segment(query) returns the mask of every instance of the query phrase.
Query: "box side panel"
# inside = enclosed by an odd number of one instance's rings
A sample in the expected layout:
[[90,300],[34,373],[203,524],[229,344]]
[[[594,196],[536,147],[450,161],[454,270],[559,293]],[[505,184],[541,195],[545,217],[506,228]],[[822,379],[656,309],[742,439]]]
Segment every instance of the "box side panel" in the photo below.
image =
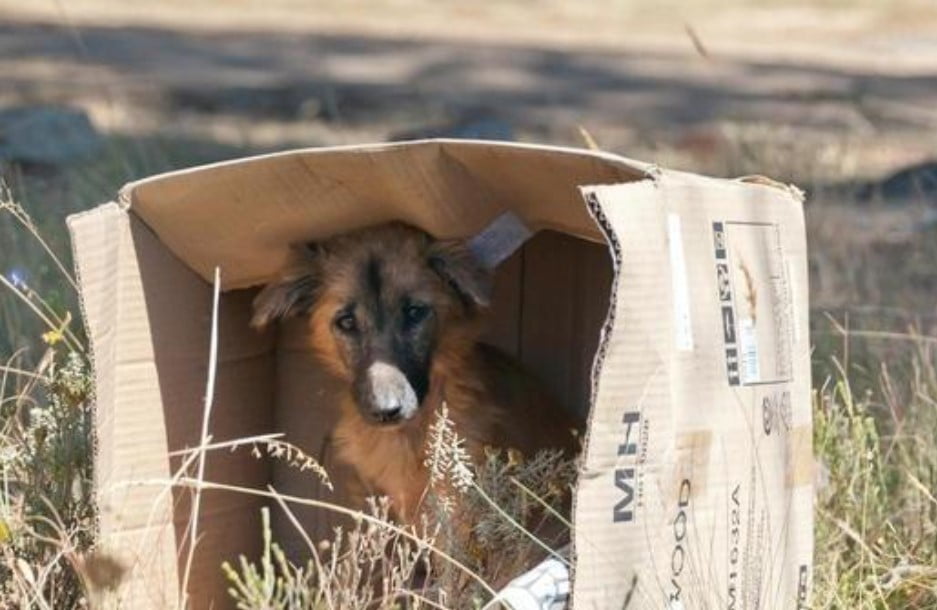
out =
[[516,356],[520,353],[522,308],[524,304],[523,295],[523,284],[526,246],[514,252],[511,256],[499,265],[496,271],[491,300],[492,306],[483,341],[497,347],[507,353]]
[[[153,370],[144,382],[161,402],[145,406],[160,417],[161,445],[146,448],[172,474],[195,478],[198,470],[185,451],[200,444],[209,361],[212,309],[212,288],[174,256],[141,220],[131,215],[130,222],[133,252],[139,268],[145,319],[148,328],[147,357]],[[212,443],[224,443],[271,432],[275,406],[273,339],[269,334],[256,333],[249,327],[252,291],[231,291],[223,294],[219,303],[218,348],[214,394],[208,430]],[[264,499],[246,492],[212,490],[203,492],[197,522],[197,541],[187,580],[189,608],[231,607],[226,581],[219,567],[223,560],[233,561],[240,554],[256,558],[261,546],[260,510]],[[265,447],[248,444],[235,449],[212,450],[206,454],[204,478],[207,482],[264,491],[271,478]],[[193,489],[179,486],[172,491],[172,531],[178,550],[180,581],[188,563]],[[116,430],[140,448],[146,439],[140,430]],[[131,408],[121,403],[119,411]],[[150,488],[154,495],[162,490]]]
[[[686,311],[694,342],[693,350],[675,350],[672,396],[681,424],[674,442],[678,448],[672,489],[688,478],[695,486],[684,509],[689,530],[699,533],[687,536],[686,558],[696,557],[705,570],[688,560],[684,572],[673,579],[688,593],[680,599],[689,606],[718,603],[730,607],[794,608],[807,606],[813,551],[813,472],[807,286],[807,256],[802,204],[796,192],[770,185],[720,181],[677,173],[664,180],[668,220],[680,225],[683,253],[689,302]],[[711,585],[699,593],[691,592],[695,578]]]
[[166,434],[145,309],[141,280],[132,242],[129,217],[114,204],[108,204],[69,219],[85,321],[94,360],[96,451],[94,469],[99,521],[99,548],[119,561],[129,571],[114,595],[127,607],[160,609],[177,607],[177,580],[175,539],[171,524],[171,494],[154,494],[154,488],[127,486],[128,480],[167,479],[169,475],[166,453]]
[[547,230],[537,235],[525,247],[521,291],[520,345],[516,354],[521,361],[545,386],[553,398],[585,420],[591,395],[591,368],[602,325],[607,315],[612,276],[612,267],[608,247]]
[[668,301],[666,276],[661,271],[660,253],[667,243],[660,222],[660,199],[654,183],[647,181],[636,184],[601,188],[586,197],[613,248],[615,275],[612,303],[596,360],[592,411],[574,508],[574,538],[575,550],[573,604],[576,608],[621,608],[625,599],[644,602],[633,598],[638,584],[638,567],[648,562],[647,533],[658,530],[666,518],[657,507],[659,493],[653,483],[659,476],[672,424],[668,394],[669,319],[658,314]]
[[[598,217],[606,220],[620,256],[614,320],[607,338],[604,360],[597,363],[596,394],[585,468],[577,498],[575,607],[620,607],[626,599],[635,607],[795,607],[806,602],[812,553],[812,471],[804,225],[800,202],[784,189],[662,172],[653,184],[595,188],[586,191]],[[635,354],[629,362],[620,354]]]

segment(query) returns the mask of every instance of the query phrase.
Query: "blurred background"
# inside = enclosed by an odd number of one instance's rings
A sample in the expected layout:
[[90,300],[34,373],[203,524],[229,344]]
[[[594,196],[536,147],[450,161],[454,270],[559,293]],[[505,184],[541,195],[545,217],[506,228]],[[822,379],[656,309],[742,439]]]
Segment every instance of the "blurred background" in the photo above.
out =
[[[525,0],[458,1],[454,0],[166,0],[146,3],[111,0],[0,0],[0,174],[67,265],[66,215],[110,199],[124,182],[165,170],[280,149],[436,136],[501,139],[585,147],[584,129],[602,149],[671,167],[725,177],[761,173],[806,189],[812,265],[813,309],[857,328],[928,331],[934,323],[937,201],[937,4],[930,0],[822,0],[795,2],[741,0],[672,2]],[[0,274],[35,288],[52,301],[67,300],[44,276],[56,273],[46,258],[4,215],[0,223]],[[0,352],[6,353],[37,336],[18,308],[0,307]]]

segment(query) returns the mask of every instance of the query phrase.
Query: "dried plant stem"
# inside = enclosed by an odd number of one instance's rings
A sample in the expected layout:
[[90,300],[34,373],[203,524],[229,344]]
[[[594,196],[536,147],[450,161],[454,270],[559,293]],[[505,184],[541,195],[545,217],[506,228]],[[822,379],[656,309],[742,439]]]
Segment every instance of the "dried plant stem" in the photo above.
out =
[[195,447],[182,449],[169,452],[169,457],[178,457],[194,455],[204,451],[227,449],[233,450],[248,445],[260,444],[281,439],[285,436],[284,433],[269,433],[226,441],[221,441],[204,444]]
[[504,519],[538,546],[544,550],[550,555],[565,565],[569,567],[569,561],[550,547],[516,520],[501,507],[477,484],[473,484],[474,491],[479,494],[482,498],[498,515]]
[[[216,267],[214,273],[214,284],[208,371],[204,401],[203,417],[198,456],[197,477],[199,481],[204,479],[205,464],[207,451],[203,448],[210,444],[209,428],[211,409],[213,404],[218,352],[218,326],[220,295],[220,269]],[[199,485],[195,490],[189,527],[189,543],[182,586],[182,608],[188,608],[188,586],[197,540],[198,519],[201,503],[201,493],[202,489]]]
[[26,377],[43,382],[49,382],[50,378],[47,376],[33,371],[29,371],[9,366],[4,366],[0,365],[0,372]]
[[[30,309],[47,327],[51,331],[60,331],[60,325],[51,320],[46,313],[41,310],[25,293],[18,288],[4,276],[0,273],[0,283],[8,289]],[[84,347],[72,337],[65,333],[64,338],[70,349],[80,353],[84,353]]]
[[200,480],[187,477],[180,477],[171,479],[149,479],[127,482],[116,487],[157,486],[182,487],[207,490],[227,491],[273,499],[280,498],[285,502],[324,509],[359,520],[365,521],[386,529],[420,545],[427,546],[428,550],[468,576],[482,587],[489,595],[495,595],[496,591],[480,576],[453,556],[432,545],[427,545],[427,541],[401,527],[363,512],[347,508],[333,503],[257,489]]
[[564,525],[571,530],[573,526],[570,520],[546,502],[538,495],[514,477],[514,476],[509,477],[509,481],[523,491],[526,495],[532,499],[548,512],[551,516],[555,518]]
[[76,293],[80,290],[74,278],[48,244],[42,237],[26,211],[18,204],[13,203],[13,199],[9,189],[4,183],[0,182],[0,210],[6,210],[22,225],[39,244],[53,262],[60,272]]

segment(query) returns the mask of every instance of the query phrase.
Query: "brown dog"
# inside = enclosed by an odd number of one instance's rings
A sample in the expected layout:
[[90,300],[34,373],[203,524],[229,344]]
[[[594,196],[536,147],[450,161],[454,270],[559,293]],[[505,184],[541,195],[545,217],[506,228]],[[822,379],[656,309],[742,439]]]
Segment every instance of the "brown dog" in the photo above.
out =
[[355,469],[366,494],[389,496],[396,519],[411,523],[415,518],[429,480],[424,463],[426,433],[443,401],[473,460],[480,460],[485,446],[513,448],[529,455],[542,448],[573,448],[573,423],[508,356],[479,342],[483,314],[488,305],[490,277],[476,265],[464,244],[438,241],[409,225],[393,223],[338,237],[308,249],[303,261],[257,295],[252,323],[260,328],[281,316],[307,315],[312,345],[325,366],[347,384],[333,438],[338,458]]

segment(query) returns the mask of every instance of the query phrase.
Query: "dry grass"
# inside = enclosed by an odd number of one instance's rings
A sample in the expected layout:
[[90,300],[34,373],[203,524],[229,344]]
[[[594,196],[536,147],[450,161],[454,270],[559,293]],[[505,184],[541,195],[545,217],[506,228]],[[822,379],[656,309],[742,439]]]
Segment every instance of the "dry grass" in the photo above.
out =
[[[864,365],[834,359],[815,393],[815,448],[825,472],[817,503],[817,544],[814,605],[818,608],[937,608],[937,387],[934,342],[906,335],[904,357],[875,367],[878,383],[872,386],[849,377],[869,378]],[[863,374],[851,376],[852,369]]]
[[[0,369],[0,608],[74,608],[82,605],[90,581],[97,572],[94,560],[87,552],[93,544],[94,509],[91,500],[92,434],[90,404],[92,390],[88,364],[80,341],[68,326],[72,317],[59,311],[30,287],[21,276],[2,281],[2,287],[43,324],[42,355],[34,366],[21,350],[10,355]],[[0,185],[0,213],[14,215],[22,231],[39,240],[38,232],[25,212],[11,201],[5,188]],[[64,278],[63,283],[72,282],[45,242],[40,244]]]
[[[230,593],[242,610],[340,608],[350,610],[391,610],[395,608],[481,608],[490,603],[496,590],[550,554],[566,564],[566,558],[558,551],[569,539],[568,508],[577,465],[559,452],[543,451],[527,461],[513,452],[490,450],[484,463],[475,467],[461,449],[462,443],[443,409],[431,434],[426,460],[433,474],[420,526],[402,529],[389,522],[387,498],[372,498],[368,512],[354,515],[354,525],[348,529],[337,527],[332,540],[316,544],[309,540],[287,505],[291,498],[273,495],[307,544],[309,558],[303,566],[294,564],[271,537],[268,512],[263,509],[263,553],[258,563],[240,556],[237,570],[227,562],[222,566],[231,584]],[[341,512],[348,510],[322,502],[325,509]]]
[[359,520],[347,531],[338,527],[332,540],[309,546],[310,558],[303,566],[297,566],[289,560],[276,542],[272,541],[268,509],[263,509],[263,551],[258,564],[244,557],[240,556],[237,570],[226,562],[221,565],[231,584],[230,593],[241,610],[289,610],[299,608],[314,610],[330,608],[364,609],[396,608],[406,599],[413,610],[435,605],[418,590],[420,577],[432,574],[430,547],[435,540],[430,533],[416,541],[382,525],[389,521],[389,504],[384,500],[373,500],[369,512],[370,520]]

